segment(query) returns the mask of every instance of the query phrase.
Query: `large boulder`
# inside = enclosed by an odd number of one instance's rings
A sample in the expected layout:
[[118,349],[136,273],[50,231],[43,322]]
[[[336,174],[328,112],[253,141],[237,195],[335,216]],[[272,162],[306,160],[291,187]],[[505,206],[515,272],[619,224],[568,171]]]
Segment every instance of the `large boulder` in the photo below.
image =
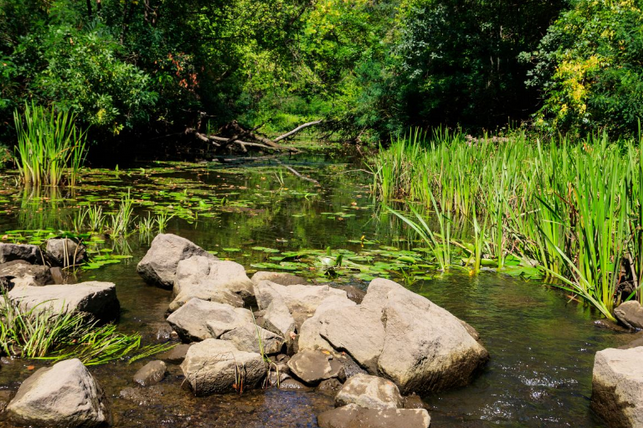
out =
[[428,428],[430,425],[430,417],[428,413],[425,409],[369,409],[361,407],[355,404],[350,404],[346,406],[324,412],[318,416],[318,423],[321,428]]
[[231,341],[208,339],[191,346],[181,366],[183,372],[188,383],[196,395],[200,396],[215,393],[223,393],[242,388],[247,389],[258,385],[267,373],[267,365],[260,354],[251,352],[239,351]]
[[0,243],[0,263],[4,263],[16,260],[23,260],[31,264],[44,264],[44,257],[42,252],[38,246],[34,245],[18,244]]
[[639,302],[634,300],[633,300],[622,303],[613,311],[618,320],[622,322],[626,327],[633,329],[643,329],[643,308]]
[[86,259],[86,252],[85,247],[68,238],[62,238],[58,239],[50,239],[47,241],[45,251],[49,261],[56,265],[65,267],[80,264]]
[[459,319],[427,299],[408,290],[393,281],[378,279],[371,282],[363,302],[358,306],[330,309],[314,316],[302,325],[298,349],[311,349],[329,347],[335,351],[345,351],[372,375],[383,376],[394,381],[403,393],[433,391],[467,384],[475,371],[487,361],[488,353],[475,339]]
[[43,265],[33,265],[28,263],[23,260],[15,260],[0,265],[0,284],[5,284],[4,289],[9,290],[15,287],[26,286],[30,285],[35,286],[42,286],[54,283],[50,268]]
[[355,307],[356,305],[354,301],[348,299],[336,298],[328,298],[320,304],[312,317],[305,321],[300,327],[298,339],[298,350],[305,350],[321,349],[332,350],[333,348],[321,335],[321,330],[324,324],[321,320],[324,313],[329,310],[336,310],[347,307]]
[[[485,364],[489,357],[487,350],[471,336],[460,320],[443,308],[391,281],[380,279],[371,282],[362,306],[378,308],[382,305],[381,319],[386,320],[384,345],[378,361],[379,373],[392,380],[399,386],[402,393],[434,391],[468,384],[476,371]],[[370,292],[375,299],[369,299]],[[380,300],[381,295],[385,296]]]
[[199,341],[209,338],[217,338],[227,332],[245,324],[253,322],[253,315],[249,310],[241,308],[236,308],[226,304],[206,301],[194,297],[167,318],[167,321],[177,333],[184,342]]
[[154,239],[149,250],[137,266],[137,271],[145,281],[149,284],[169,289],[173,287],[177,267],[180,261],[195,256],[202,256],[213,260],[217,260],[217,258],[187,239],[171,234],[159,234]]
[[230,261],[221,261],[202,256],[193,256],[178,263],[175,276],[173,290],[175,298],[170,305],[171,312],[177,309],[190,299],[196,297],[205,300],[228,304],[238,307],[244,307],[244,301],[253,298],[253,283],[247,276],[243,265]]
[[609,348],[596,353],[593,371],[592,394],[591,403],[593,410],[607,421],[610,427],[616,428],[625,427],[643,427],[643,363],[643,346],[627,349],[617,349]]
[[73,359],[60,362],[49,368],[41,368],[30,377],[22,383],[15,397],[8,405],[6,411],[12,421],[19,424],[39,426],[74,427],[95,427],[110,423],[110,418],[106,403],[105,395],[98,384],[79,359]]
[[335,401],[337,406],[342,406],[353,403],[365,408],[376,409],[402,408],[404,403],[403,397],[401,396],[398,388],[392,381],[379,377],[363,374],[357,374],[346,381],[341,389],[336,396]]
[[119,315],[120,307],[117,297],[115,284],[108,282],[91,281],[75,284],[46,285],[42,287],[30,286],[13,288],[8,294],[9,299],[20,306],[24,310],[47,310],[56,313],[65,313],[74,312],[89,315],[98,320],[109,321],[116,319]]

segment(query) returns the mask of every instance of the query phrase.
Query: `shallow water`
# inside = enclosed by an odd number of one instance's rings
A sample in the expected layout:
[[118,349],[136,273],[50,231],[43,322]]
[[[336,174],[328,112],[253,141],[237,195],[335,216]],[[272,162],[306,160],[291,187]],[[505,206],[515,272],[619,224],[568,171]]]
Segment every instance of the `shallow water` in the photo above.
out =
[[[7,185],[0,195],[0,236],[11,229],[66,228],[78,205],[89,202],[107,204],[125,194],[128,186],[139,203],[138,214],[163,206],[182,211],[182,218],[172,218],[167,231],[187,238],[207,249],[243,264],[250,272],[254,263],[269,261],[272,254],[250,249],[259,246],[292,252],[306,248],[363,251],[392,246],[405,250],[409,244],[397,221],[381,213],[380,207],[373,203],[368,192],[368,175],[354,170],[358,167],[321,156],[313,158],[281,160],[320,182],[320,186],[298,179],[274,163],[253,164],[247,168],[195,165],[157,165],[157,170],[146,166],[117,174],[96,171],[78,191],[35,201]],[[458,270],[447,274],[430,273],[433,279],[416,281],[410,288],[444,307],[476,328],[492,357],[488,365],[469,387],[423,397],[431,415],[433,427],[485,427],[489,426],[542,427],[548,426],[601,427],[602,423],[589,409],[594,352],[624,343],[632,337],[594,327],[597,313],[536,281],[527,281],[487,272],[474,277]],[[112,401],[115,427],[316,427],[316,414],[333,407],[332,398],[315,392],[269,390],[198,398],[182,387],[180,368],[170,365],[170,373],[162,383],[149,389],[137,388],[130,377],[148,361],[122,362],[90,368]],[[79,280],[102,280],[115,282],[122,307],[120,330],[142,332],[147,343],[154,342],[171,298],[170,292],[143,284],[134,268],[148,247],[148,239],[131,238],[125,249],[132,257],[119,263],[80,273]],[[16,360],[0,368],[0,390],[15,392],[22,381],[42,363]],[[364,288],[368,284],[341,272],[339,279]],[[12,427],[0,413],[0,427]],[[392,278],[402,281],[394,272]],[[312,265],[310,275],[316,276]]]

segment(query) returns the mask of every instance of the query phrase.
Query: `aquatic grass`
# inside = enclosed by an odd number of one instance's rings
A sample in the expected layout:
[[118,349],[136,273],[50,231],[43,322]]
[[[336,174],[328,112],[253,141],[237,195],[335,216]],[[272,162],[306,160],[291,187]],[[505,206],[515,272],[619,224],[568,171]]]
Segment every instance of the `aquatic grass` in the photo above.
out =
[[37,306],[29,310],[24,310],[5,295],[0,296],[0,353],[10,356],[18,356],[22,358],[58,361],[70,358],[78,358],[86,365],[97,365],[124,358],[138,351],[134,358],[143,358],[169,349],[171,345],[154,345],[141,347],[141,336],[137,333],[130,335],[118,332],[114,324],[101,324],[81,314],[70,312],[60,314],[41,306]]
[[[608,318],[613,318],[613,306],[632,297],[642,300],[641,281],[643,274],[643,168],[640,163],[643,140],[610,142],[606,135],[594,135],[573,143],[563,136],[551,141],[530,140],[524,133],[514,133],[510,139],[494,140],[486,137],[476,140],[464,138],[461,134],[439,129],[421,139],[418,132],[396,139],[390,148],[376,155],[370,168],[374,173],[373,191],[382,202],[402,199],[431,208],[438,221],[449,216],[452,224],[471,224],[473,228],[473,271],[479,270],[484,248],[496,258],[499,270],[504,271],[506,256],[519,256],[525,266],[535,266],[552,284],[577,294],[595,306]],[[436,242],[427,231],[427,222],[418,218],[416,210],[410,207],[414,224],[423,240],[435,250]],[[465,249],[462,243],[452,243]]]
[[64,183],[72,186],[76,184],[79,172],[86,153],[86,131],[79,130],[75,125],[76,115],[68,111],[58,111],[54,108],[49,109],[33,104],[25,104],[24,112],[22,117],[18,111],[14,111],[14,122],[16,127],[18,143],[16,147],[16,161],[20,175],[25,185],[30,186],[38,186],[42,185],[57,186]]
[[133,211],[133,199],[131,198],[130,189],[128,189],[127,194],[121,199],[117,214],[110,214],[111,223],[110,227],[112,235],[119,236],[127,236],[131,229],[131,225],[134,220]]

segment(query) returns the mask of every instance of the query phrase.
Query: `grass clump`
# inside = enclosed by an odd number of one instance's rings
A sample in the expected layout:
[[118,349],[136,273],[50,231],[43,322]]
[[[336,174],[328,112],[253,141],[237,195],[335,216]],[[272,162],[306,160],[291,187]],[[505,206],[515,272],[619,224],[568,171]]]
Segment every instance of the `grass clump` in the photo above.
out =
[[88,320],[84,315],[70,312],[59,314],[38,306],[30,310],[25,310],[5,296],[0,296],[0,354],[30,359],[42,359],[56,361],[72,358],[78,358],[86,365],[99,365],[130,356],[132,360],[142,358],[168,349],[172,346],[165,344],[141,347],[141,337],[139,333],[128,335],[116,331],[116,326],[112,324],[99,325],[97,321]]
[[86,132],[78,129],[75,124],[76,115],[68,111],[62,111],[56,112],[55,108],[50,109],[32,104],[26,105],[22,117],[17,110],[13,113],[18,139],[16,162],[23,182],[28,186],[38,186],[42,185],[57,186],[62,184],[75,185],[77,181],[80,168],[85,156],[86,148]]
[[[417,131],[409,137],[400,137],[386,150],[381,150],[374,160],[374,189],[380,200],[390,202],[398,200],[413,201],[433,210],[438,217],[440,227],[444,229],[442,222],[447,214],[454,225],[473,225],[473,244],[471,254],[475,274],[485,258],[493,258],[498,270],[503,270],[507,256],[518,257],[529,265],[535,266],[556,285],[584,298],[601,311],[606,318],[614,319],[613,310],[621,301],[633,298],[643,301],[641,282],[643,271],[643,169],[640,162],[643,140],[611,141],[605,135],[593,136],[574,143],[563,137],[547,143],[518,134],[508,139],[470,139],[461,134],[438,130],[429,137]],[[408,223],[436,252],[453,244],[453,240],[443,239],[444,231],[431,232],[427,222],[418,219]],[[436,262],[444,269],[445,260],[436,253]]]

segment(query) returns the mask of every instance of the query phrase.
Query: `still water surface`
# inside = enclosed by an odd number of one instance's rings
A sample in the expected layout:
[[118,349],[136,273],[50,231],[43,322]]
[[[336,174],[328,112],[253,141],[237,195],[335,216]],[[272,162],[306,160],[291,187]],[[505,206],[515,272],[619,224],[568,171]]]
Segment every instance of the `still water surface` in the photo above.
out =
[[[121,172],[93,171],[77,191],[47,195],[21,192],[11,186],[12,176],[3,177],[5,187],[0,195],[0,234],[17,229],[50,228],[68,230],[78,206],[89,203],[109,206],[129,191],[136,202],[138,216],[164,208],[179,214],[170,221],[167,231],[186,237],[201,246],[244,265],[249,272],[258,270],[250,265],[270,261],[271,254],[250,249],[259,246],[285,252],[309,248],[338,250],[347,248],[359,254],[381,247],[407,249],[413,246],[399,224],[372,201],[368,189],[369,176],[357,166],[326,156],[281,160],[319,183],[301,180],[271,161],[234,168],[217,165],[149,165]],[[429,273],[434,278],[408,282],[413,289],[476,327],[492,358],[484,370],[469,387],[423,397],[431,415],[433,427],[602,427],[602,423],[589,409],[593,359],[596,351],[625,343],[632,338],[593,326],[598,314],[538,282],[521,280],[486,271],[473,278],[461,271],[448,274]],[[131,376],[148,361],[140,361],[130,365],[124,362],[90,368],[111,400],[116,427],[316,427],[316,414],[333,407],[333,398],[314,392],[267,390],[196,398],[183,388],[180,368],[169,366],[170,375],[159,385],[146,389],[134,387]],[[149,239],[133,238],[114,246],[115,251],[132,255],[123,262],[80,273],[78,280],[114,281],[122,307],[120,330],[141,331],[147,343],[155,341],[171,297],[170,292],[145,285],[134,269],[149,246]],[[0,368],[0,393],[12,394],[31,371],[26,366],[42,364],[17,360]],[[340,280],[364,288],[368,282],[344,275]],[[0,413],[0,427],[12,427]],[[313,265],[309,275],[316,276]]]

